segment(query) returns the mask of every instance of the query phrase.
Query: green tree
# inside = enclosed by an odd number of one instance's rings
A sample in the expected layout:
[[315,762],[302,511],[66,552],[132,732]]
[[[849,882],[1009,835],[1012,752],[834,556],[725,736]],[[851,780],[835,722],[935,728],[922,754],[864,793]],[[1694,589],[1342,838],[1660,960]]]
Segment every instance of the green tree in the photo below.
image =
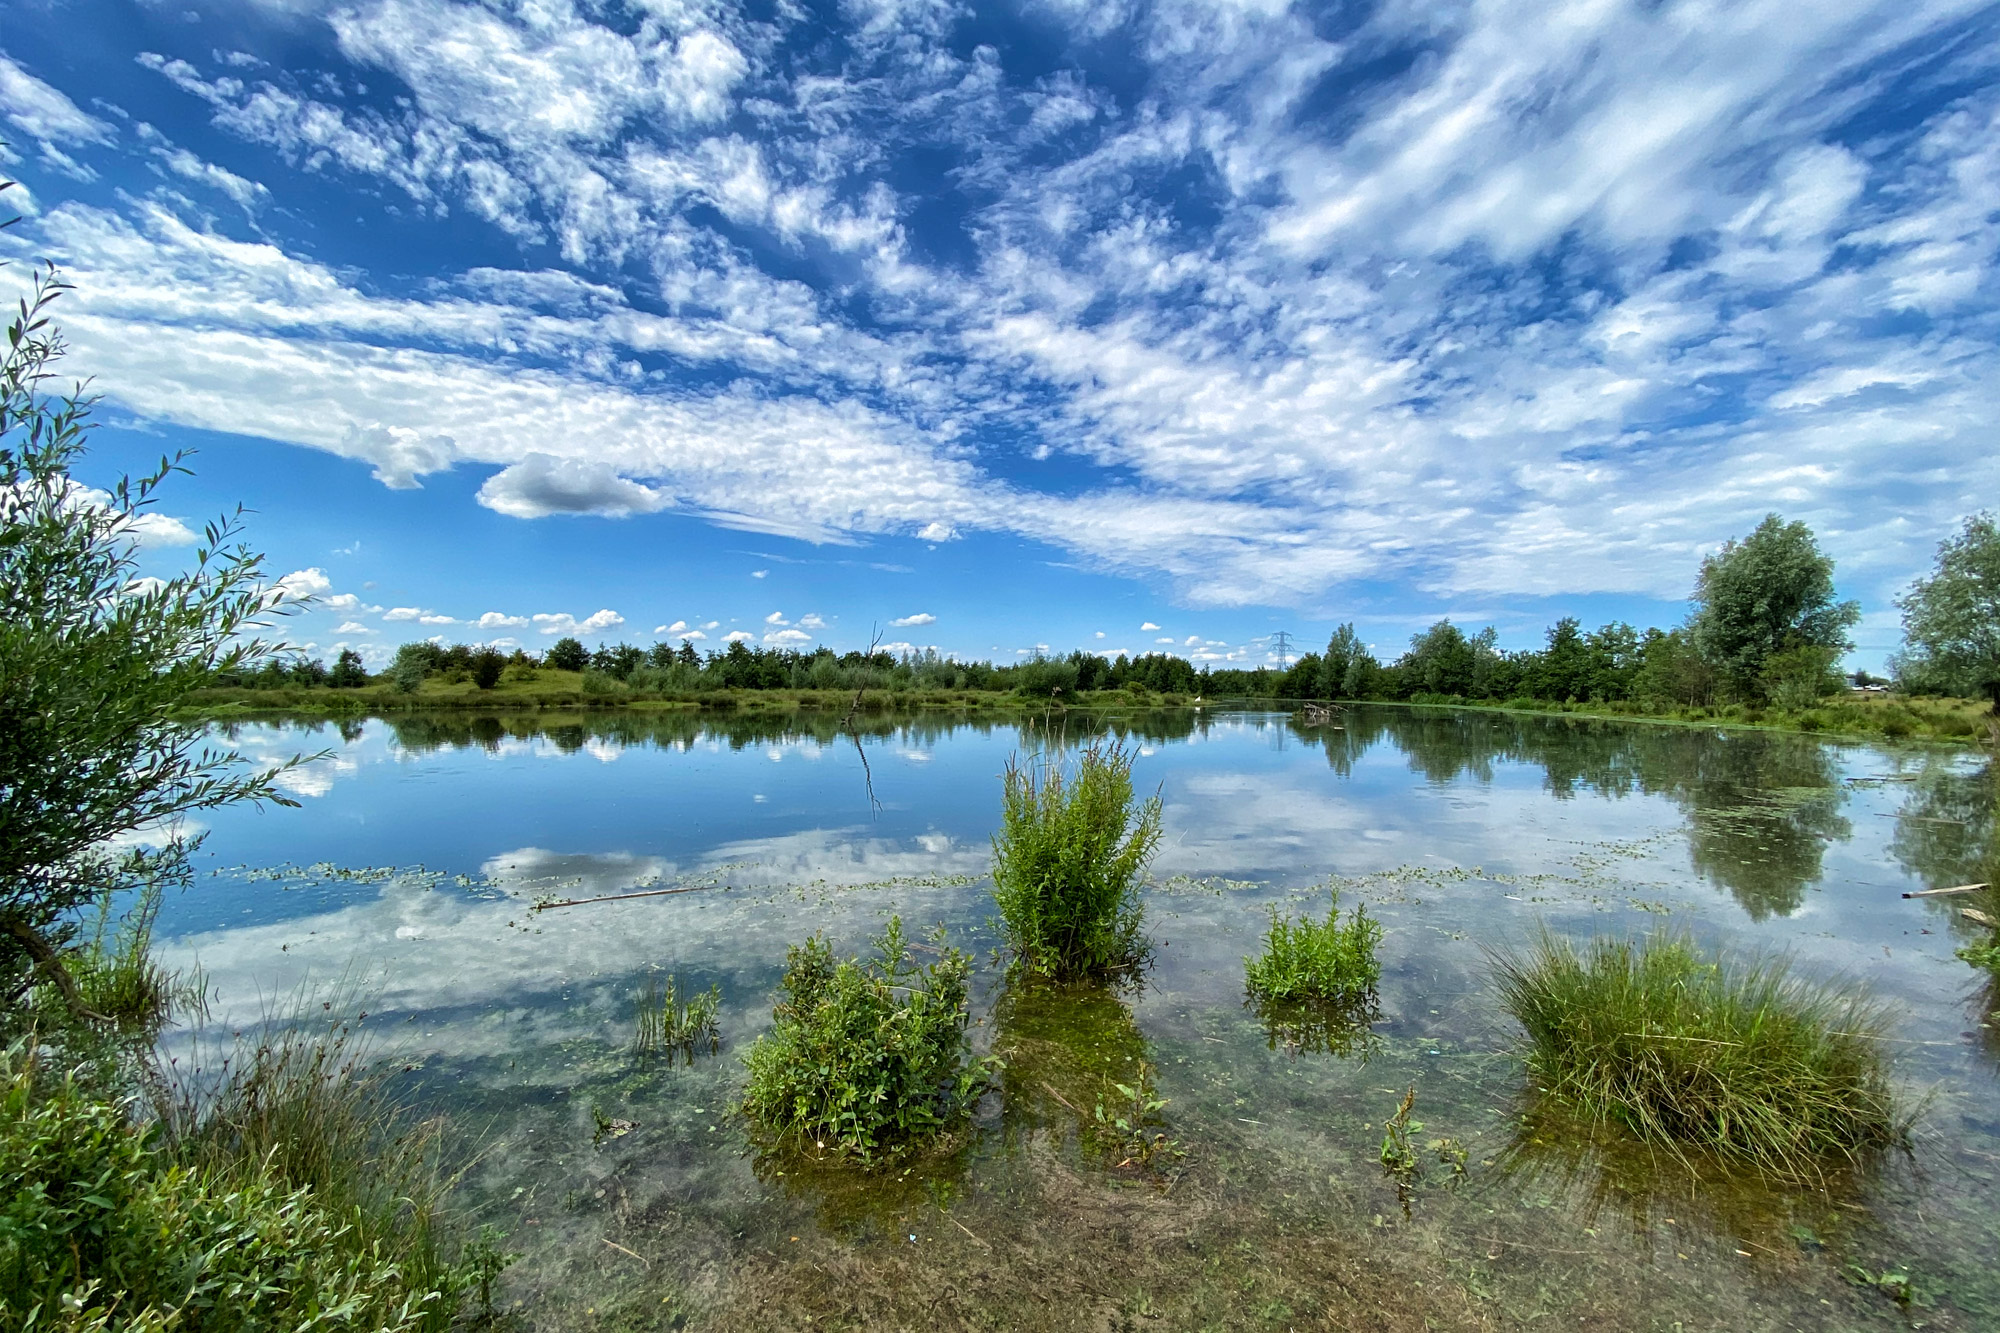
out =
[[[0,1003],[18,1000],[41,974],[79,1017],[98,1018],[83,1001],[64,957],[77,938],[79,911],[124,889],[185,880],[188,854],[199,840],[180,831],[189,814],[247,800],[293,804],[274,785],[278,770],[246,771],[241,757],[173,715],[188,695],[220,673],[252,673],[281,648],[254,636],[282,606],[264,579],[260,557],[239,541],[241,510],[207,525],[190,569],[164,581],[139,575],[136,537],[163,481],[182,468],[182,456],[164,460],[149,474],[95,493],[73,478],[72,467],[84,451],[92,402],[79,387],[58,398],[43,390],[63,349],[48,308],[67,287],[50,273],[38,273],[10,328],[0,375],[0,647]],[[121,837],[145,830],[165,839],[154,849],[115,850]]]
[[352,649],[343,649],[340,653],[335,666],[326,676],[326,683],[333,688],[358,688],[367,684],[369,678],[358,652]]
[[1755,702],[1767,698],[1766,661],[1774,654],[1802,648],[1830,649],[1836,657],[1852,648],[1847,632],[1859,619],[1859,603],[1836,601],[1833,560],[1821,551],[1809,527],[1801,522],[1786,523],[1773,512],[1747,538],[1730,540],[1719,552],[1703,559],[1696,586],[1691,626],[1695,646],[1733,694]]
[[2000,714],[2000,530],[1990,512],[1969,516],[1961,533],[1940,543],[1932,575],[1918,579],[1896,605],[1902,610],[1906,648],[1896,663],[1898,679],[1923,688],[1968,696],[1985,695]]
[[495,648],[487,647],[474,653],[472,661],[472,676],[477,689],[490,690],[498,684],[506,664],[505,655]]
[[589,656],[580,641],[573,637],[564,637],[553,644],[544,657],[544,664],[553,669],[581,672],[589,663]]

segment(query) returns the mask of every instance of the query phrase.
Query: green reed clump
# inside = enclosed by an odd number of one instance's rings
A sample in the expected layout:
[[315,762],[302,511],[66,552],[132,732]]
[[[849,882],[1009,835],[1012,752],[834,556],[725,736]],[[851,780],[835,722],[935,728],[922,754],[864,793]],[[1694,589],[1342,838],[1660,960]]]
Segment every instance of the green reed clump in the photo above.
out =
[[1157,794],[1134,809],[1131,753],[1121,743],[1096,741],[1079,753],[1073,774],[1056,761],[1021,765],[1011,760],[1005,773],[1002,828],[993,838],[995,896],[1011,946],[1030,969],[1046,976],[1071,977],[1102,973],[1131,966],[1144,956],[1142,878],[1161,834],[1161,803]]
[[1341,918],[1338,889],[1334,889],[1327,918],[1316,922],[1309,913],[1302,913],[1296,921],[1273,908],[1264,953],[1256,959],[1246,958],[1246,983],[1252,995],[1267,1001],[1308,1001],[1344,1007],[1361,1007],[1371,998],[1380,980],[1380,965],[1375,952],[1382,936],[1382,926],[1366,914],[1365,905],[1357,905],[1345,921]]
[[[220,1118],[183,1137],[174,1125],[141,1122],[130,1098],[109,1097],[71,1073],[56,1074],[33,1048],[19,1042],[0,1054],[0,1326],[119,1333],[196,1329],[206,1333],[299,1328],[397,1333],[447,1329],[474,1274],[444,1262],[434,1232],[436,1192],[406,1166],[411,1140],[382,1141],[378,1119],[363,1136],[350,1121],[359,1104],[339,1090],[324,1094],[295,1084],[282,1096],[268,1055],[254,1056],[212,1103]],[[332,1106],[300,1116],[299,1102],[330,1097]],[[327,1145],[304,1141],[313,1127],[332,1131]],[[309,1060],[284,1066],[293,1076],[315,1066]]]
[[1789,1177],[1817,1180],[1828,1157],[1851,1157],[1899,1138],[1901,1129],[1879,1044],[1886,1016],[1861,994],[1811,984],[1791,975],[1782,960],[1738,961],[1708,959],[1682,936],[1656,936],[1637,942],[1599,940],[1581,949],[1546,932],[1527,954],[1496,953],[1493,960],[1503,1001],[1530,1037],[1530,1064],[1548,1094],[1593,1118],[1619,1122],[1646,1139],[1674,1147],[1697,1147]]
[[878,944],[880,962],[834,961],[823,935],[789,949],[773,1031],[760,1037],[744,1057],[749,1076],[743,1107],[752,1120],[784,1142],[870,1161],[927,1145],[958,1127],[988,1082],[987,1064],[972,1059],[967,1036],[969,957],[955,948],[942,948],[938,960],[924,967],[912,962],[899,918],[892,917]]
[[718,1018],[721,998],[719,986],[682,997],[677,976],[670,974],[664,978],[650,977],[638,1000],[635,1025],[634,1052],[642,1056],[664,1055],[670,1065],[676,1058],[689,1062],[704,1046],[711,1055],[719,1050]]

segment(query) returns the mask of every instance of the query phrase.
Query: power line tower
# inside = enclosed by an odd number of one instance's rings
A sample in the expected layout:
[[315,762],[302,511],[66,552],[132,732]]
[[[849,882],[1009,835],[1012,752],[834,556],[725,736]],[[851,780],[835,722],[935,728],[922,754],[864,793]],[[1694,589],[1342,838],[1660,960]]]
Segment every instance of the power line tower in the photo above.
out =
[[1288,667],[1291,648],[1291,638],[1287,631],[1279,630],[1273,634],[1272,639],[1273,646],[1280,659],[1281,667]]

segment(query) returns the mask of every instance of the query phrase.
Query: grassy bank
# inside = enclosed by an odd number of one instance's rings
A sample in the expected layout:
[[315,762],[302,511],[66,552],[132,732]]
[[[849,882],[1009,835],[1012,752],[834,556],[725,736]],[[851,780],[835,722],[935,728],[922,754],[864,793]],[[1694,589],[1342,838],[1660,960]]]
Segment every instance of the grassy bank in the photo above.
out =
[[[1459,698],[1416,699],[1400,706],[1449,707],[1508,712],[1521,712],[1701,726],[1758,729],[1880,740],[1915,740],[1961,744],[1985,743],[1993,736],[1993,714],[1981,700],[1856,693],[1832,697],[1809,709],[1788,709],[1739,704],[1688,707],[1624,701],[1560,703],[1528,699],[1474,700]],[[1293,701],[1273,701],[1283,707]]]
[[524,679],[511,673],[492,688],[483,690],[471,681],[425,680],[419,689],[407,692],[387,683],[351,688],[300,686],[263,689],[230,687],[196,690],[189,695],[183,714],[203,718],[275,712],[341,717],[444,710],[570,710],[629,709],[645,711],[830,712],[900,710],[980,710],[1035,713],[1052,707],[1177,706],[1188,702],[1187,696],[1128,689],[1083,692],[1051,698],[1006,691],[963,689],[893,689],[844,690],[723,688],[684,692],[637,691],[594,674],[540,668]]

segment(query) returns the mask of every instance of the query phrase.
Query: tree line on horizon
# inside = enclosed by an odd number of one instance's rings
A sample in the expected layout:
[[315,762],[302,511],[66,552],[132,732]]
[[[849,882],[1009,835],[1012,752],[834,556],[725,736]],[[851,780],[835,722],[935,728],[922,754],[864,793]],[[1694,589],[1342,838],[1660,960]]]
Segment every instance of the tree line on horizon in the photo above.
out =
[[[585,691],[683,693],[722,689],[853,689],[1010,691],[1049,699],[1118,689],[1200,697],[1241,696],[1310,700],[1628,702],[1676,708],[1734,704],[1805,709],[1848,684],[1838,667],[1860,615],[1858,602],[1837,599],[1833,564],[1807,525],[1772,513],[1754,531],[1701,561],[1688,618],[1679,627],[1639,629],[1621,620],[1587,631],[1576,617],[1563,617],[1547,630],[1542,648],[1501,650],[1492,626],[1470,633],[1446,618],[1415,634],[1403,654],[1383,663],[1347,622],[1336,629],[1325,648],[1277,668],[1203,668],[1168,652],[1110,658],[1083,651],[1001,665],[942,656],[934,650],[894,653],[754,647],[740,640],[704,654],[692,645],[601,643],[594,651],[572,636],[558,640],[544,653],[428,641],[402,644],[387,670],[371,677],[354,649],[343,650],[333,665],[303,656],[265,661],[255,672],[218,676],[216,684],[255,688],[325,685],[334,689],[388,683],[413,693],[429,678],[493,688],[512,671],[518,679],[541,668],[582,673]],[[1905,648],[1891,660],[1894,683],[1902,693],[1986,697],[2000,710],[2000,529],[1982,512],[1940,545],[1935,568],[1897,601],[1904,614]]]

